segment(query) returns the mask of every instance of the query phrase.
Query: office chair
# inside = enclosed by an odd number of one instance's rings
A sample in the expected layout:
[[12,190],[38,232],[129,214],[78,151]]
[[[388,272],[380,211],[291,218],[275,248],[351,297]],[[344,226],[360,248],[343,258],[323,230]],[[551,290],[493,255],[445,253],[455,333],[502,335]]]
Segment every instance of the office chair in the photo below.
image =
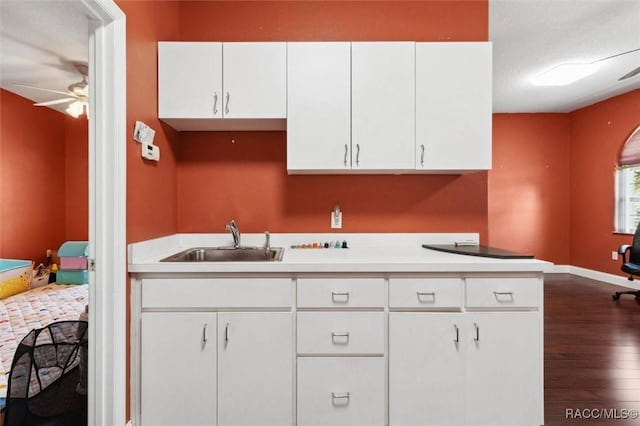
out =
[[[621,270],[629,274],[628,280],[633,281],[634,280],[633,276],[640,276],[640,222],[634,234],[633,240],[631,245],[621,245],[618,250],[618,253],[622,255],[622,263]],[[630,291],[615,292],[612,296],[613,300],[619,300],[622,294],[630,294],[635,295],[635,300],[640,304],[640,290],[632,290]]]
[[6,410],[4,422],[4,426],[86,426],[88,422],[86,383],[86,350],[88,343],[87,321],[59,321],[39,329],[34,329],[25,336],[17,347],[9,375]]

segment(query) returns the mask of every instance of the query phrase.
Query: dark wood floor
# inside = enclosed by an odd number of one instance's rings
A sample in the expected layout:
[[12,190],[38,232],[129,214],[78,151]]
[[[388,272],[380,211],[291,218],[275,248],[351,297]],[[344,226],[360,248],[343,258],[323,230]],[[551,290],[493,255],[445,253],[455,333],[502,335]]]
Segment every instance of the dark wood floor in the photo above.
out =
[[[617,303],[611,300],[612,291],[625,289],[601,282],[566,274],[550,274],[545,277],[545,331],[544,335],[545,417],[545,426],[589,424],[594,425],[640,425],[640,419],[566,419],[567,410],[617,409],[618,413],[610,411],[608,415],[617,414],[619,418],[624,416],[623,409],[640,411],[640,306],[631,295],[623,296]],[[595,410],[596,415],[603,412]]]

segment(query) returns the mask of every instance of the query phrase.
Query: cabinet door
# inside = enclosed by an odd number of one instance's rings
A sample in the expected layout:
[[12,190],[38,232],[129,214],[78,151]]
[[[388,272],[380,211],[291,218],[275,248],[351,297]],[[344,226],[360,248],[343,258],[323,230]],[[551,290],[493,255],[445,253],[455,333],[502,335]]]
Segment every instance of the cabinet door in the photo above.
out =
[[293,384],[292,359],[293,355],[292,342],[292,313],[219,313],[218,332],[219,357],[218,372],[219,387],[218,412],[218,425],[223,426],[257,425],[266,426],[292,425],[292,392]]
[[541,398],[542,392],[540,335],[541,331],[540,312],[498,312],[496,313],[476,313],[468,314],[467,351],[468,360],[467,367],[467,417],[469,425],[506,426],[540,425],[544,421],[541,417]]
[[158,118],[222,118],[222,44],[218,42],[158,42]]
[[351,66],[351,44],[347,42],[338,42],[316,43],[288,43],[287,100],[288,107],[287,128],[287,169],[292,170],[342,170],[351,168],[351,84],[350,80]]
[[194,426],[216,425],[216,393],[217,389],[216,376],[216,313],[184,313],[143,313],[141,320],[141,425],[146,426],[173,426],[177,425]]
[[414,169],[415,145],[415,42],[374,42],[372,43],[352,43],[352,168],[363,170],[399,170]]
[[224,100],[223,113],[225,118],[286,118],[286,43],[257,43],[236,42],[223,44],[223,52]]
[[458,171],[491,169],[492,87],[491,43],[466,43],[444,42],[442,43],[416,43],[416,168],[420,170],[449,170]]
[[391,312],[389,316],[389,404],[390,426],[452,425],[465,425],[465,321],[463,313],[417,313]]

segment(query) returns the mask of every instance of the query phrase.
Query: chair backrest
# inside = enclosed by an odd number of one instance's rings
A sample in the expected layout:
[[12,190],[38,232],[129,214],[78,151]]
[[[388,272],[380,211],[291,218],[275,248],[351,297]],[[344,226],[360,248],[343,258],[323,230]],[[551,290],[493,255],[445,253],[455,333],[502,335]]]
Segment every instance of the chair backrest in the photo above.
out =
[[629,262],[637,264],[640,264],[640,222],[634,234],[632,245],[629,255]]
[[5,417],[5,426],[40,424],[35,419],[52,418],[78,412],[86,412],[86,392],[82,392],[82,384],[87,382],[81,377],[86,374],[84,357],[88,344],[87,321],[59,321],[39,329],[34,329],[23,338],[16,350],[8,380],[8,387]]

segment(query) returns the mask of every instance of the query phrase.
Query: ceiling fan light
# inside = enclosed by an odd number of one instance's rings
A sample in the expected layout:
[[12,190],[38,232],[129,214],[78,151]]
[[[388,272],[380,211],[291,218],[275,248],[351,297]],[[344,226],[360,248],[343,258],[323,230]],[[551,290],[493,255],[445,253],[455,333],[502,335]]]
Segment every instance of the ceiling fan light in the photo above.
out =
[[66,112],[70,115],[75,118],[77,118],[84,113],[85,107],[84,109],[85,104],[84,103],[79,101],[76,101],[72,103],[67,107]]
[[591,63],[567,63],[558,65],[547,70],[533,77],[531,80],[534,85],[543,86],[562,86],[570,84],[596,72],[599,68],[599,64],[595,62]]

